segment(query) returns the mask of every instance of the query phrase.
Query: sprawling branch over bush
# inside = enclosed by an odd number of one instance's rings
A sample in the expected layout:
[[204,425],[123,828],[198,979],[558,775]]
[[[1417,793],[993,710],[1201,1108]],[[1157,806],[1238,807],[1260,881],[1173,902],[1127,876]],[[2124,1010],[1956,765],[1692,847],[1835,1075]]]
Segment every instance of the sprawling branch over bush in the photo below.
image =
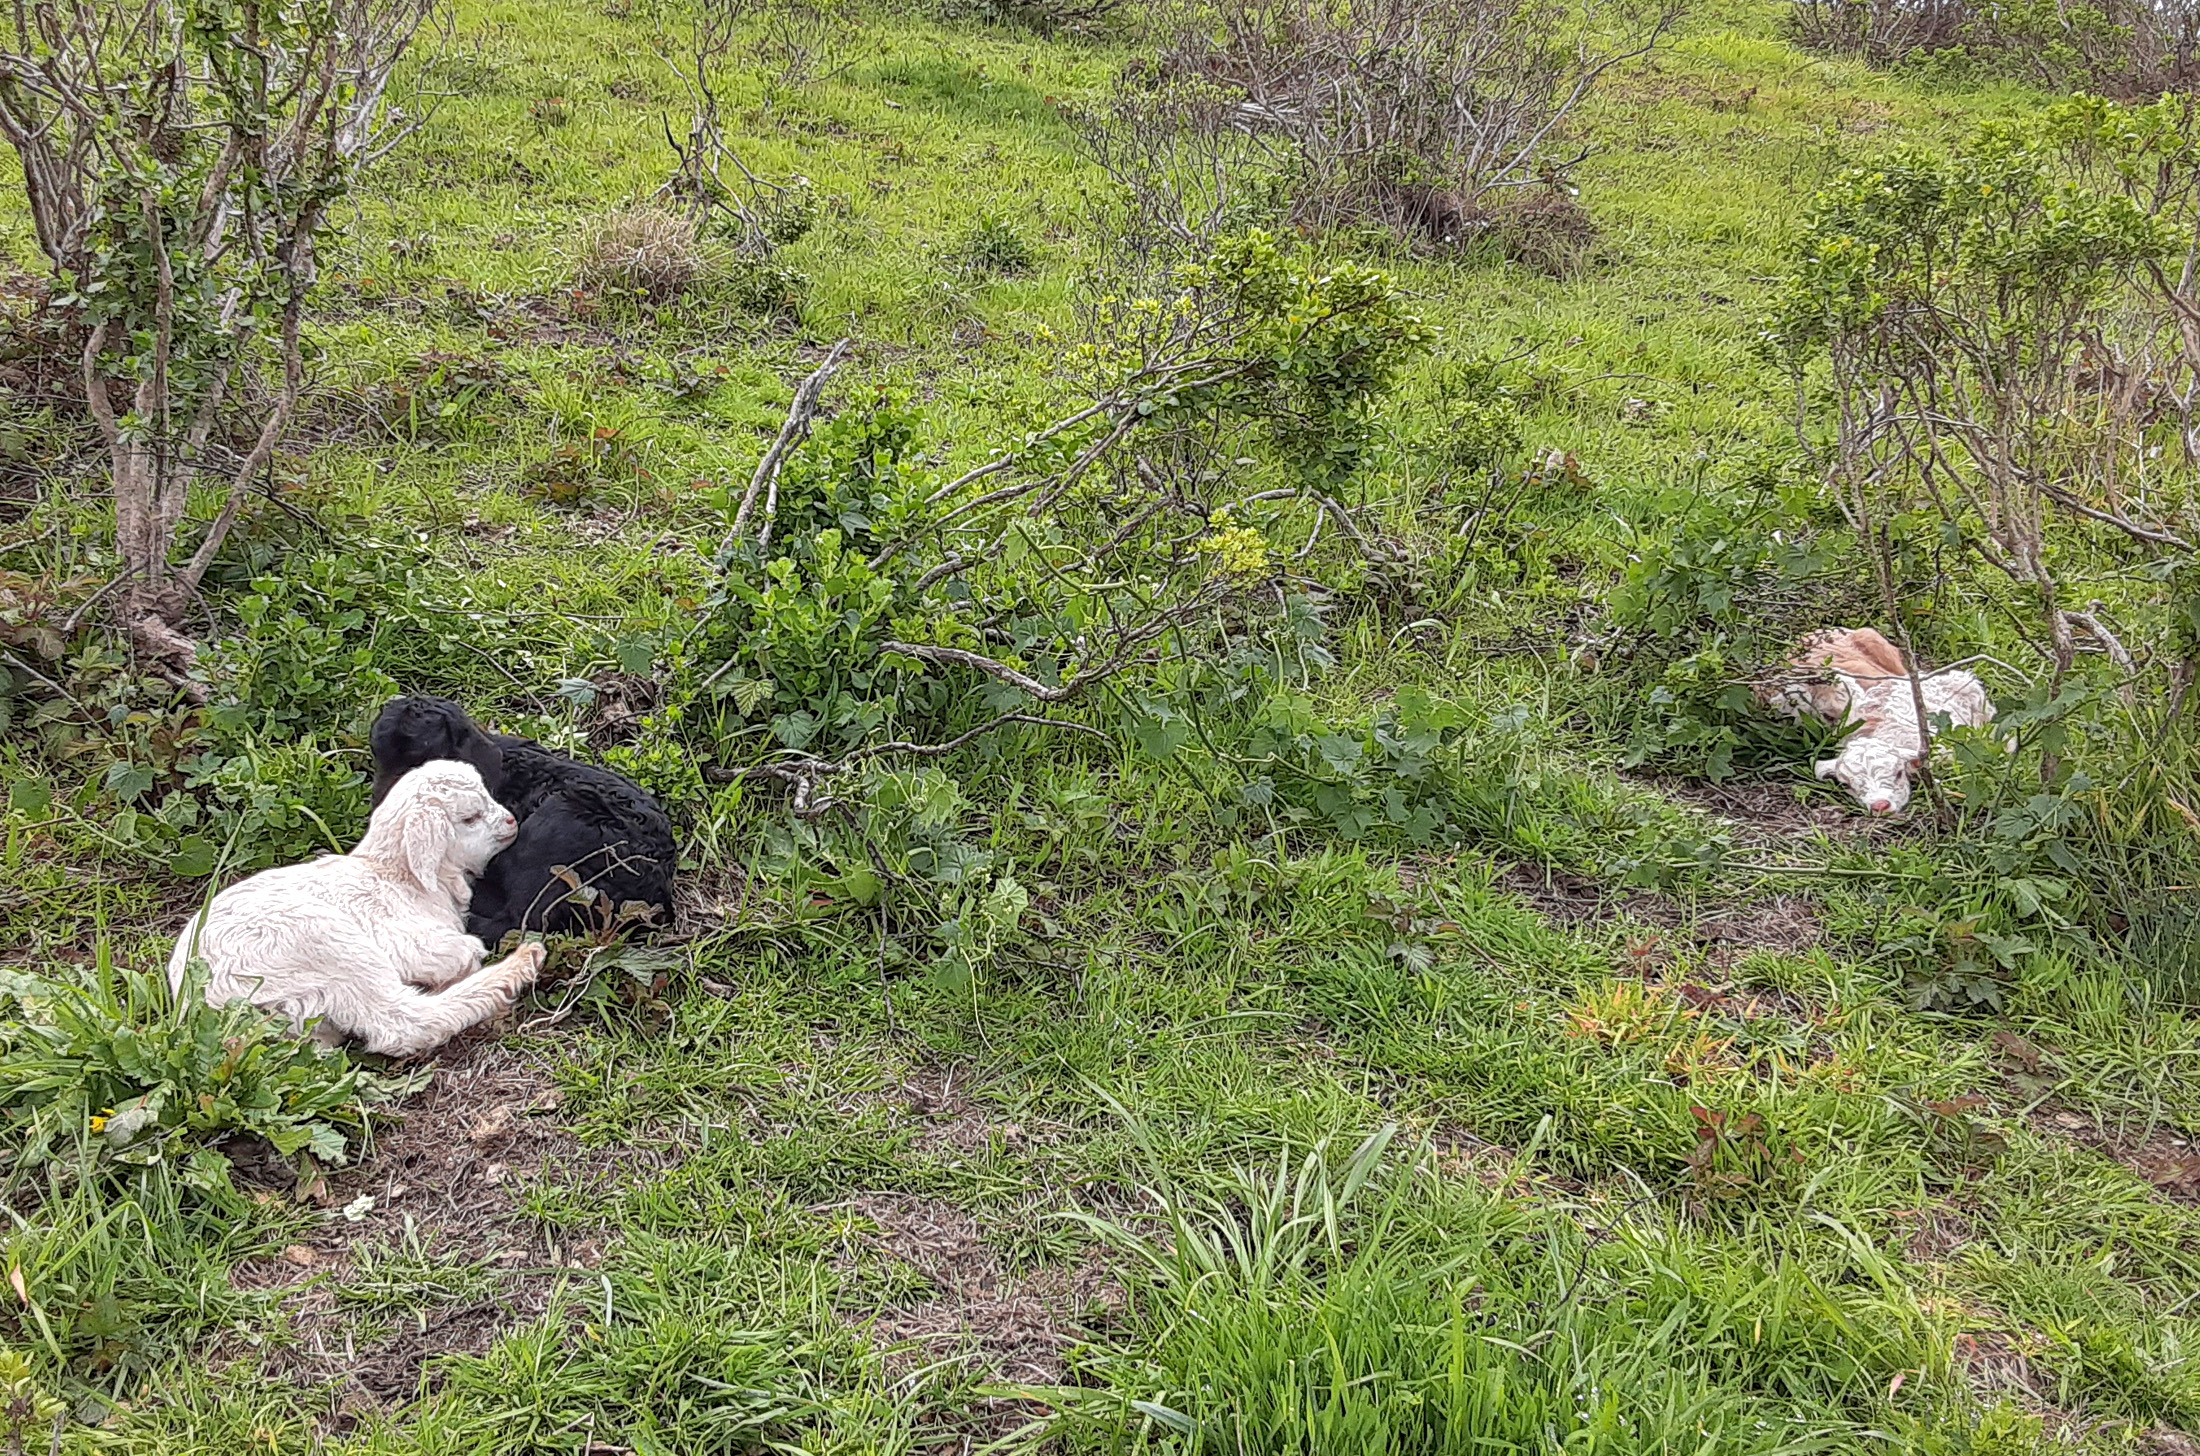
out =
[[1225,243],[1206,263],[1180,270],[1167,296],[1106,301],[1098,338],[1075,352],[1089,385],[1084,404],[952,477],[918,463],[915,415],[879,396],[830,420],[807,447],[786,453],[787,431],[744,496],[719,559],[722,584],[693,640],[697,697],[720,718],[719,741],[737,742],[744,719],[767,723],[780,751],[734,771],[790,778],[807,797],[816,782],[886,751],[924,751],[915,741],[885,741],[898,725],[940,731],[975,687],[995,725],[1043,717],[1032,709],[1109,691],[1132,671],[1178,654],[1225,619],[1284,605],[1288,591],[1270,542],[1346,515],[1335,488],[1356,469],[1372,403],[1427,332],[1385,276],[1349,266],[1322,270],[1258,233]]
[[[2052,683],[2061,683],[2084,645],[2135,671],[2139,662],[2092,596],[2137,561],[2189,556],[2194,403],[2200,378],[2194,267],[2200,157],[2189,100],[2132,111],[2095,102],[2063,106],[2038,126],[1988,128],[1950,160],[1915,154],[1847,177],[1821,202],[1773,336],[1794,366],[1821,352],[1831,365],[1833,418],[1830,473],[1853,524],[1886,563],[1922,508],[1948,541],[1961,543],[2023,590]],[[2172,680],[2190,679],[2186,652],[2173,650]],[[1896,615],[1892,577],[1883,569],[1890,615]]]
[[[123,609],[141,646],[179,666],[190,652],[173,628],[285,431],[304,384],[300,336],[322,231],[357,169],[392,146],[408,120],[388,99],[396,64],[436,10],[438,0],[330,0],[302,7],[240,0],[24,0],[0,46],[0,131],[20,156],[36,237],[62,289],[54,301],[81,325],[83,388],[112,462],[117,542],[128,580]],[[184,562],[172,560],[192,485],[209,472],[226,486],[215,520]],[[238,412],[251,417],[233,441],[223,425]]]

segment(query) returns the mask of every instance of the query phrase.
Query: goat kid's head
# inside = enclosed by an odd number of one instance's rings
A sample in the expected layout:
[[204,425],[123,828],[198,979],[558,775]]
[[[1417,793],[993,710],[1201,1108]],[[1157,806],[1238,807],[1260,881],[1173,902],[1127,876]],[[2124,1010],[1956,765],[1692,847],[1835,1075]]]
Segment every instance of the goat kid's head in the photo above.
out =
[[1917,767],[1917,758],[1877,739],[1859,734],[1846,741],[1839,757],[1817,762],[1816,774],[1820,779],[1833,778],[1842,783],[1865,809],[1874,814],[1895,814],[1906,808],[1911,796],[1910,776]]
[[377,767],[369,805],[379,805],[401,778],[419,766],[438,760],[453,760],[474,766],[492,797],[502,789],[504,775],[501,749],[458,704],[445,699],[417,695],[393,699],[381,710],[370,732],[370,747]]
[[468,880],[517,837],[516,819],[491,796],[478,770],[468,763],[442,760],[426,763],[401,776],[371,815],[368,831],[355,853],[390,866],[431,893],[445,893],[462,902],[468,897]]

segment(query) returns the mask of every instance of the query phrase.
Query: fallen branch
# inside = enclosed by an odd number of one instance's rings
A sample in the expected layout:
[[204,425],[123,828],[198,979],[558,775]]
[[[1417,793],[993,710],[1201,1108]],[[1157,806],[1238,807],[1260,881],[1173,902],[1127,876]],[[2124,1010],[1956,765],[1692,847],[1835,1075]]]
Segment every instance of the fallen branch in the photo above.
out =
[[1016,723],[1066,729],[1112,743],[1107,734],[1087,724],[1023,712],[1008,712],[940,743],[930,744],[898,741],[861,748],[839,762],[801,754],[736,770],[707,770],[704,777],[712,783],[731,783],[750,778],[774,778],[789,785],[793,791],[792,809],[799,818],[818,818],[838,806],[839,799],[817,794],[824,781],[845,773],[871,759],[894,754],[936,757],[951,753],[1000,728]]
[[951,752],[986,734],[1011,723],[1062,728],[1086,734],[1106,742],[1113,742],[1106,734],[1088,725],[1066,720],[1019,712],[1009,712],[940,744],[919,744],[900,741],[864,748],[849,757],[848,766],[872,757],[893,753],[938,756]]
[[1062,702],[1074,696],[1087,685],[1115,674],[1132,660],[1133,651],[1177,628],[1181,620],[1207,607],[1211,600],[1203,593],[1188,604],[1169,611],[1123,634],[1113,657],[1082,669],[1058,686],[1050,686],[1001,661],[966,649],[891,641],[881,644],[881,655],[896,654],[939,665],[965,666],[1012,685],[1043,702]]
[[2133,521],[2123,516],[2088,505],[2060,487],[2043,483],[2041,489],[2048,498],[2069,511],[2086,518],[2119,529],[2137,541],[2167,546],[2180,551],[2193,551],[2193,545],[2170,531]]
[[852,341],[845,337],[835,344],[822,364],[806,378],[797,389],[779,433],[759,463],[746,490],[721,548],[721,556],[732,549],[740,538],[760,495],[766,496],[758,533],[759,548],[768,547],[776,508],[778,480],[787,455],[807,437],[810,424],[818,412],[824,388],[845,363]]

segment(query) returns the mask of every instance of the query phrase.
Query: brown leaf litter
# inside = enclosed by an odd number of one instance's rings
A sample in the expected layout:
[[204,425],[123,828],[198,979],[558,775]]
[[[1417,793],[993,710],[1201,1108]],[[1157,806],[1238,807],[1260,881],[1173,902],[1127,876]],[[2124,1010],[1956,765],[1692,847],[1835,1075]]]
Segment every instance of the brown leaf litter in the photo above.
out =
[[1826,936],[1814,904],[1803,896],[1777,895],[1724,906],[1702,914],[1665,895],[1648,892],[1621,893],[1604,882],[1558,870],[1513,863],[1493,878],[1493,886],[1520,898],[1552,924],[1563,926],[1633,922],[1694,946],[1718,969],[1727,970],[1753,950],[1791,956],[1802,954],[1822,944]]
[[2045,1104],[2032,1113],[2033,1129],[2048,1137],[2074,1141],[2116,1161],[2146,1182],[2162,1197],[2185,1205],[2200,1205],[2200,1142],[2190,1133],[2157,1124],[2138,1136],[2108,1130],[2089,1116],[2066,1107]]

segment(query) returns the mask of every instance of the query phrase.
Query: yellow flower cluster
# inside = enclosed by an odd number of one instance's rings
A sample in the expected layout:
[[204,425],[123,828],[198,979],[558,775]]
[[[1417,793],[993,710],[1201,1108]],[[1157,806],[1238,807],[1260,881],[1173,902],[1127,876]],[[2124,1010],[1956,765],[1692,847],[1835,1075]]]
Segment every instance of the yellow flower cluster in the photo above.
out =
[[1258,578],[1266,573],[1269,565],[1268,547],[1264,537],[1254,528],[1235,522],[1226,507],[1210,515],[1209,523],[1216,533],[1199,541],[1198,550],[1213,556],[1215,574],[1238,579]]

